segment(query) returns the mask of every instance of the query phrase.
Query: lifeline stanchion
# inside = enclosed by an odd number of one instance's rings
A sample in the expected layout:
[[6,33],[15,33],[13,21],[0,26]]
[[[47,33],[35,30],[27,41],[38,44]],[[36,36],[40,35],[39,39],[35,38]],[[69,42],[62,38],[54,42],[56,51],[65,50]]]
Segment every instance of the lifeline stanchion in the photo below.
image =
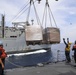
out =
[[57,50],[57,63],[59,60],[58,61],[59,58],[59,54],[60,50]]

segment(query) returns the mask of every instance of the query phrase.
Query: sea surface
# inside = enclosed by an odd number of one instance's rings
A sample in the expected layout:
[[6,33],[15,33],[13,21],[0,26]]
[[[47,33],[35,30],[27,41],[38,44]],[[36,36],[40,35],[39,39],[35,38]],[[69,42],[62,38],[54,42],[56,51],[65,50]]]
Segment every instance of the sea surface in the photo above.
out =
[[[65,45],[63,44],[57,44],[52,46],[51,45],[51,49],[46,51],[46,50],[37,51],[33,52],[24,53],[16,54],[12,54],[7,57],[5,61],[5,69],[11,69],[21,67],[34,66],[35,66],[39,63],[43,63],[52,62],[58,62],[66,60],[65,59]],[[71,59],[72,59],[72,55],[74,54],[72,50],[71,49],[70,54]]]
[[34,66],[35,66],[39,63],[42,63],[51,62],[51,50],[49,50],[47,51],[39,52],[35,53],[37,52],[30,53],[30,52],[26,54],[27,53],[23,54],[25,53],[19,54],[13,54],[8,56],[5,61],[5,69],[11,69],[21,67]]

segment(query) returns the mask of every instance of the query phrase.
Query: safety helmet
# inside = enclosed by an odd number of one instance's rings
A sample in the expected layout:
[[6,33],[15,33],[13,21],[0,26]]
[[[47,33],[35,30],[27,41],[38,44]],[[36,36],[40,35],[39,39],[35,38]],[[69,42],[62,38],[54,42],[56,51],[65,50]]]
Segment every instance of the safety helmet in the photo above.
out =
[[67,44],[71,45],[73,43],[70,42]]
[[3,42],[1,40],[0,42],[0,46],[3,46]]

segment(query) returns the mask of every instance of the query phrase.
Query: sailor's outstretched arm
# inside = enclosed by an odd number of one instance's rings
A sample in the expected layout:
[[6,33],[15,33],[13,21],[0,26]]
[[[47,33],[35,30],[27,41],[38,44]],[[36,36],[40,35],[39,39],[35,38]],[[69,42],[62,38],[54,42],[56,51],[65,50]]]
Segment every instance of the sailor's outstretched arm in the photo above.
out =
[[67,43],[69,43],[69,38],[67,38]]
[[63,38],[64,45],[65,43],[67,46],[66,40],[65,42],[65,38]]

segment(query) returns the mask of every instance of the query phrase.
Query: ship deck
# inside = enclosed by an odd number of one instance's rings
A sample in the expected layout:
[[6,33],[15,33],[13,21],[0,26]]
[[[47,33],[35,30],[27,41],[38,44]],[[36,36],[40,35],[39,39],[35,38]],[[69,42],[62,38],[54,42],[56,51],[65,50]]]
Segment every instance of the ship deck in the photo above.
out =
[[42,66],[38,66],[26,67],[19,68],[9,69],[5,70],[5,75],[76,75],[76,67],[74,65],[76,64],[72,62],[68,64],[69,63],[61,62],[55,62],[57,63],[52,63],[46,64]]

